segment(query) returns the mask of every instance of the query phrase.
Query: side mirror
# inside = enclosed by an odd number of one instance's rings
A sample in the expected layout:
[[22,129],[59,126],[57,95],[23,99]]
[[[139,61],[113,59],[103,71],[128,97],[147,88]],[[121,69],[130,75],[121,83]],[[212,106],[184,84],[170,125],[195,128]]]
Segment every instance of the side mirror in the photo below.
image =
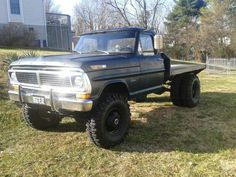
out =
[[160,50],[163,49],[164,46],[163,41],[163,36],[161,35],[155,35],[154,38],[154,47],[156,50]]

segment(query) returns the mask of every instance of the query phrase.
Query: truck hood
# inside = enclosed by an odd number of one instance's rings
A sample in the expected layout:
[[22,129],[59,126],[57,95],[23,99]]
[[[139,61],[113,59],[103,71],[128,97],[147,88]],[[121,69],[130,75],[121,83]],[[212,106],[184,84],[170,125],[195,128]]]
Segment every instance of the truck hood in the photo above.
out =
[[9,66],[13,67],[17,66],[22,67],[30,67],[32,66],[37,68],[37,66],[40,67],[63,67],[76,68],[80,68],[84,70],[85,72],[94,71],[93,66],[104,66],[106,67],[97,68],[96,70],[112,69],[126,67],[133,67],[137,65],[136,62],[129,62],[133,60],[128,60],[128,58],[130,59],[134,55],[128,54],[130,55],[106,55],[76,54],[68,54],[64,55],[54,55],[37,57],[25,58],[20,59],[10,64],[12,65]]

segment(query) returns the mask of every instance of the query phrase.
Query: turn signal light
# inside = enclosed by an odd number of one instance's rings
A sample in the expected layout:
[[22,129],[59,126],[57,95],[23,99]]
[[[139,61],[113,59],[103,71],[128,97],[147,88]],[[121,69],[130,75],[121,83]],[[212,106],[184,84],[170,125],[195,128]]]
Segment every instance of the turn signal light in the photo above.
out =
[[19,85],[12,85],[11,84],[10,89],[15,91],[19,91]]
[[81,99],[87,99],[91,98],[91,94],[82,93],[78,93],[77,95],[76,93],[76,98]]

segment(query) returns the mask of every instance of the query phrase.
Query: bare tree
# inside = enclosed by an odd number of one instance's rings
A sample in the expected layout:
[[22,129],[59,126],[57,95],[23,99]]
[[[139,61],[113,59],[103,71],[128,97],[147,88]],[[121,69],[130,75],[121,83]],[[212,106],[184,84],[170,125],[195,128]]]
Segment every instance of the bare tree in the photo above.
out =
[[127,24],[129,26],[133,25],[132,24],[132,22],[130,20],[129,16],[134,14],[130,13],[128,8],[129,0],[123,0],[123,3],[122,1],[114,0],[108,0],[104,2],[109,5],[117,11]]
[[124,22],[122,18],[117,12],[110,8],[107,4],[102,1],[98,0],[92,1],[94,2],[82,0],[75,8],[75,14],[76,20],[75,18],[74,28],[77,34],[80,34],[86,31],[89,31],[102,29],[106,29],[114,27],[118,27],[124,25]]
[[159,22],[158,14],[156,13],[160,12],[161,8],[164,7],[164,2],[163,2],[160,0],[153,1],[141,0],[130,0],[131,4],[135,12],[135,16],[137,17],[138,24],[139,24],[145,28],[152,28],[156,29],[158,27],[160,20]]
[[75,15],[76,19],[74,24],[74,28],[78,34],[79,34],[85,31],[98,30],[100,29],[124,26],[137,26],[147,28],[151,28],[156,31],[160,31],[160,25],[162,22],[164,17],[161,14],[165,6],[165,0],[95,0],[91,1],[81,0],[79,4],[75,8]]
[[138,26],[146,28],[152,28],[156,30],[157,31],[159,27],[161,19],[159,18],[158,17],[158,12],[160,13],[163,8],[164,6],[165,8],[165,1],[163,0],[105,0],[105,3],[112,7],[115,11],[117,11],[124,20],[128,26]]
[[60,13],[59,6],[55,4],[54,0],[45,0],[45,5],[46,13]]

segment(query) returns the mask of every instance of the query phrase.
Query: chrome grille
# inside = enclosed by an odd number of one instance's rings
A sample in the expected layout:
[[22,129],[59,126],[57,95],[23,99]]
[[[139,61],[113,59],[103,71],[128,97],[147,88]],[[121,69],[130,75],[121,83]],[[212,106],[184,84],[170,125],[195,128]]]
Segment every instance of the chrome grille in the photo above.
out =
[[41,85],[51,86],[64,87],[69,87],[71,86],[70,82],[70,78],[67,76],[59,76],[55,74],[42,74],[42,72],[39,76]]
[[[39,77],[37,78],[37,73],[25,72],[16,72],[16,76],[19,83],[27,84],[40,85],[48,86],[63,87],[71,87],[70,77],[68,76],[61,76],[57,74],[51,73],[53,74],[43,73],[39,73]],[[38,79],[39,78],[39,81]]]
[[16,72],[16,75],[18,82],[23,83],[30,84],[34,84],[34,85],[38,84],[37,77],[36,73],[20,72]]

